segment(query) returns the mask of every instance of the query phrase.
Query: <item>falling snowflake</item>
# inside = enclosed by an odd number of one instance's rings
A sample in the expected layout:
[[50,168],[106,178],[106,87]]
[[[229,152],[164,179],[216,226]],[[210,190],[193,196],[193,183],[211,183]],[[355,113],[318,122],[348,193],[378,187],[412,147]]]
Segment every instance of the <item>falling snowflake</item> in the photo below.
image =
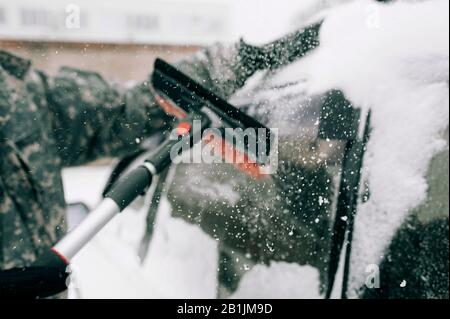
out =
[[319,201],[318,199],[319,205],[320,206],[322,206],[324,204],[329,204],[329,200],[326,198],[322,196],[319,196]]

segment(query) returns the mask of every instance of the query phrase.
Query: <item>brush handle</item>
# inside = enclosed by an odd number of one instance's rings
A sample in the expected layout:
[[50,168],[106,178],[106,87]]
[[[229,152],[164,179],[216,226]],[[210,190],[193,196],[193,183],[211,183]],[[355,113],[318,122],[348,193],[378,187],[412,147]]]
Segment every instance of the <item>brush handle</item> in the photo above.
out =
[[53,247],[53,251],[56,253],[68,263],[109,221],[128,206],[134,199],[143,194],[151,184],[153,174],[147,166],[144,165],[137,168],[122,178],[112,187],[98,207],[87,216],[80,225],[70,232],[60,241]]

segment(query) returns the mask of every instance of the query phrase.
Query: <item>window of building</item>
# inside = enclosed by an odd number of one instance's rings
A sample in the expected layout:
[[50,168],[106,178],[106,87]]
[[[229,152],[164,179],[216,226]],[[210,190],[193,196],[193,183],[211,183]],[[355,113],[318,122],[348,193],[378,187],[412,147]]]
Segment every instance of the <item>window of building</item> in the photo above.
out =
[[38,8],[23,8],[20,12],[20,20],[22,26],[31,27],[54,27],[56,22],[52,13],[47,10]]
[[158,16],[154,15],[129,15],[126,20],[127,28],[132,30],[153,31],[159,29],[159,25],[160,25],[159,21]]
[[0,7],[0,25],[2,25],[6,24],[6,12],[5,8]]

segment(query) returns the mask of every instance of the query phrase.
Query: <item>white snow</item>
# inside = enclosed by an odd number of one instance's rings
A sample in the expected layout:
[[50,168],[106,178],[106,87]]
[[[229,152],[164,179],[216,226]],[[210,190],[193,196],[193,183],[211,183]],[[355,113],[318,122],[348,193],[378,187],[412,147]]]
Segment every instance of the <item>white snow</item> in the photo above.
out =
[[407,282],[408,281],[404,280],[400,283],[400,287],[403,288],[405,288],[407,286]]
[[271,42],[288,33],[308,24],[311,18],[318,14],[323,10],[351,0],[244,0],[232,0],[233,16],[233,37],[235,40],[243,36],[246,41],[251,43],[260,44]]
[[371,196],[368,202],[360,206],[356,221],[352,259],[351,288],[354,296],[365,280],[364,270],[368,264],[378,264],[394,233],[411,210],[419,205],[426,197],[427,186],[425,175],[432,156],[448,147],[441,137],[442,132],[448,127],[449,115],[448,107],[449,35],[449,2],[440,0],[409,3],[377,4],[373,1],[360,0],[329,11],[321,32],[321,47],[307,58],[286,69],[277,76],[285,80],[307,79],[307,89],[310,94],[321,93],[333,88],[341,88],[352,103],[366,111],[371,108],[373,129],[364,167],[364,178],[369,181]]
[[66,202],[70,203],[83,202],[92,209],[97,205],[101,198],[102,186],[103,188],[111,172],[111,168],[108,166],[85,166],[81,167],[64,169],[63,172],[64,189]]
[[238,290],[233,294],[231,298],[242,299],[250,299],[254,298],[259,299],[317,299],[322,298],[319,291],[319,274],[316,268],[308,266],[302,266],[280,262],[278,263],[271,263],[270,266],[258,265],[244,275],[239,284]]

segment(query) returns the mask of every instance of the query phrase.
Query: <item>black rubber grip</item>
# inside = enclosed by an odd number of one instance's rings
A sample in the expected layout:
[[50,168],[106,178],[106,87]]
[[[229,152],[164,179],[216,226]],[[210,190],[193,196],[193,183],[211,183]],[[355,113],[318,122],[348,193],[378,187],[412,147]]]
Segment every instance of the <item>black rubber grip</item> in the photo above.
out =
[[120,209],[120,211],[124,210],[131,202],[139,196],[143,194],[147,188],[151,185],[152,179],[152,175],[147,168],[142,166],[137,168],[128,174],[118,180],[108,193],[106,194],[105,198],[110,198],[116,202]]

